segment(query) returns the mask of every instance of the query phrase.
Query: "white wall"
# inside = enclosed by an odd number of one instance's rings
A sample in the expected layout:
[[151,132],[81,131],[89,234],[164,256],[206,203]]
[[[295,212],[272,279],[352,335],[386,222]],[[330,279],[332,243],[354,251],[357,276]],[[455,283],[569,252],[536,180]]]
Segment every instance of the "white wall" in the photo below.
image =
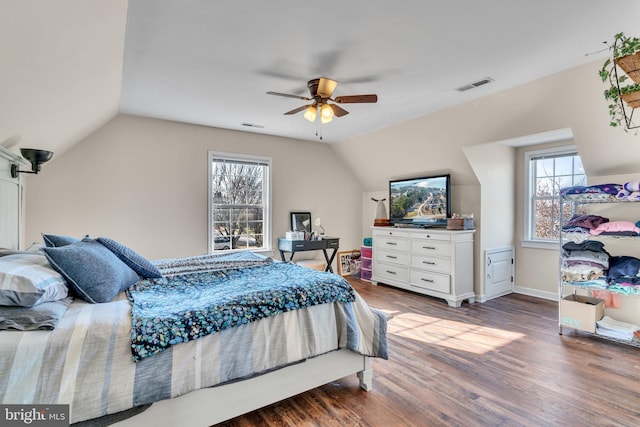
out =
[[28,178],[26,194],[26,242],[41,241],[41,232],[77,236],[108,236],[120,241],[149,258],[180,257],[207,253],[207,150],[271,156],[273,160],[272,181],[273,224],[274,239],[283,235],[289,228],[289,211],[310,211],[313,218],[320,217],[327,234],[341,238],[341,249],[359,248],[361,240],[362,187],[343,163],[326,144],[294,140],[125,115],[120,115],[43,168],[40,174]]

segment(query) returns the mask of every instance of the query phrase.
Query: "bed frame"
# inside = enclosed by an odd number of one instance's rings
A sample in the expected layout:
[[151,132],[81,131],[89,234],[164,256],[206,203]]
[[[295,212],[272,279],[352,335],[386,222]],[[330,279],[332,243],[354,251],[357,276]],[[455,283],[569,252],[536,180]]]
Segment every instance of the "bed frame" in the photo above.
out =
[[338,350],[252,378],[220,386],[198,390],[175,398],[154,403],[148,410],[112,426],[117,427],[160,427],[165,426],[198,427],[211,426],[331,382],[356,373],[359,379],[360,387],[366,391],[371,390],[373,373],[370,358],[355,353],[349,350]]

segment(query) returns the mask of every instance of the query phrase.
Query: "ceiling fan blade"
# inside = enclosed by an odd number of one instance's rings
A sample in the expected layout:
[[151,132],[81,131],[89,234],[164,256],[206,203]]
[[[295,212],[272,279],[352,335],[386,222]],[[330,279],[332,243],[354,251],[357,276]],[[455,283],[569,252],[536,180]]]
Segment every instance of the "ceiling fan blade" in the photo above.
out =
[[321,77],[319,80],[317,92],[318,95],[324,98],[330,98],[338,83],[338,82],[327,78]]
[[348,111],[335,104],[328,104],[333,110],[335,116],[337,117],[341,117],[349,113]]
[[309,107],[311,106],[309,105],[304,105],[295,109],[284,113],[284,115],[292,115],[304,110]]
[[363,95],[356,95],[342,96],[336,97],[334,101],[340,103],[376,103],[378,99],[377,94],[365,94]]
[[269,91],[270,92],[266,92],[266,94],[279,96],[291,98],[300,99],[307,101],[312,100],[309,98],[297,95],[289,94],[282,93]]

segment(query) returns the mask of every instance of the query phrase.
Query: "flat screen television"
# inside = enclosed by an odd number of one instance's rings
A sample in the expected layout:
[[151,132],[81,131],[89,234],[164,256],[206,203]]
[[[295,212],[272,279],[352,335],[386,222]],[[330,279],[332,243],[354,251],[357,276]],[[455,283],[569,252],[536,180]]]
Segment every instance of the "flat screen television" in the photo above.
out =
[[420,227],[446,227],[447,220],[451,215],[450,190],[450,174],[439,175],[389,181],[389,222],[393,225],[406,225]]

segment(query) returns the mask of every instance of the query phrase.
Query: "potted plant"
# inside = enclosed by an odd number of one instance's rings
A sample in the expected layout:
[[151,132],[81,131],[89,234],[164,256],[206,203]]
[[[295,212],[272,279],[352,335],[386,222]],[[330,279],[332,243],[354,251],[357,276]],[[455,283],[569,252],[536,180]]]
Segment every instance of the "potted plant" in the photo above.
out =
[[[605,99],[609,101],[610,126],[615,127],[625,124],[625,130],[631,127],[630,120],[627,116],[624,108],[623,101],[632,109],[640,108],[640,38],[627,36],[621,33],[615,35],[612,43],[605,42],[612,52],[612,56],[605,61],[599,72],[602,81],[610,85],[604,92]],[[624,72],[619,72],[618,67]]]

